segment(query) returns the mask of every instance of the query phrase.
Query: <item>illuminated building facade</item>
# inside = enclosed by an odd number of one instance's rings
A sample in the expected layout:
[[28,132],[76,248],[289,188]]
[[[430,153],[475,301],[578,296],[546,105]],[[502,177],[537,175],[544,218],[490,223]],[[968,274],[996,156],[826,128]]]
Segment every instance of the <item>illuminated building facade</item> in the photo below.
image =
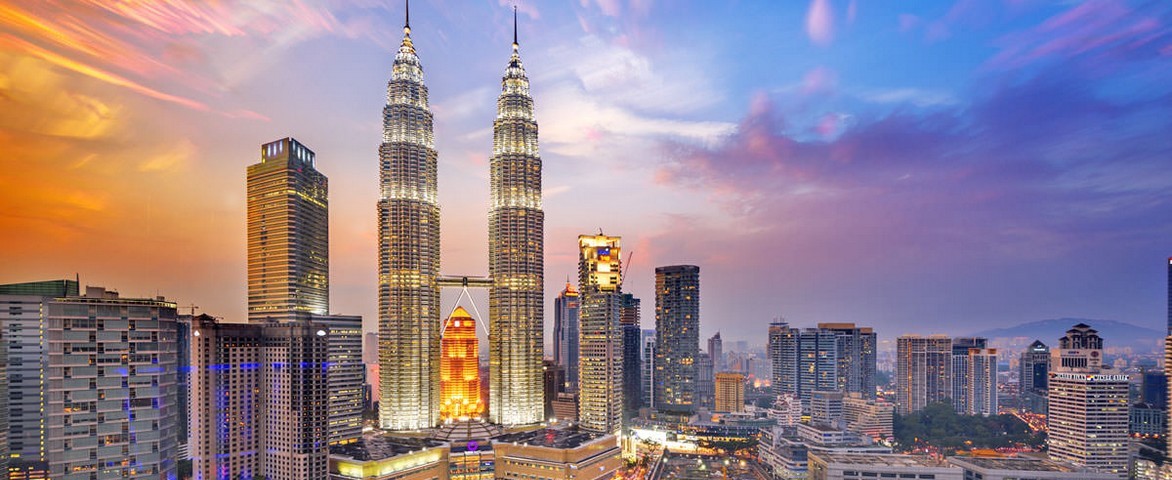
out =
[[250,322],[307,320],[311,314],[326,314],[328,310],[328,189],[326,177],[315,169],[315,154],[292,137],[261,145],[261,162],[247,167],[247,234],[248,316]]
[[656,380],[655,409],[661,412],[690,413],[695,410],[697,376],[696,361],[700,354],[699,341],[699,307],[700,303],[699,280],[699,267],[691,265],[656,267],[656,320],[657,344],[655,360]]
[[577,290],[568,281],[565,287],[555,300],[554,347],[554,361],[565,370],[565,383],[560,392],[575,393],[578,388],[579,328],[580,298]]
[[989,416],[998,414],[997,373],[997,349],[991,349],[971,348],[967,357],[967,370],[966,375],[967,385],[965,390],[967,414]]
[[476,419],[484,413],[484,406],[481,402],[480,396],[481,382],[479,374],[479,342],[477,338],[475,320],[463,307],[458,307],[445,322],[441,343],[440,382],[441,399],[440,412],[442,421]]
[[896,380],[896,404],[897,412],[904,415],[923,409],[928,404],[948,400],[952,391],[952,339],[946,336],[936,335],[926,337],[915,335],[905,335],[897,338]]
[[621,428],[623,404],[622,385],[622,350],[619,321],[621,302],[621,237],[598,235],[579,235],[579,290],[581,297],[580,324],[579,393],[579,426],[584,430],[602,433],[617,433]]
[[744,375],[736,372],[723,372],[715,374],[715,410],[718,412],[727,412],[732,413],[743,412],[745,408],[745,394]]
[[628,420],[638,416],[639,410],[642,405],[642,379],[640,358],[642,348],[640,322],[640,300],[629,293],[622,295],[622,303],[620,307],[620,323],[622,343],[623,385],[624,407],[624,419]]
[[325,366],[329,357],[328,326],[303,322],[261,325],[223,323],[205,314],[192,319],[190,443],[194,480],[266,478],[294,480],[310,480],[326,478],[328,466],[328,374]]
[[1048,380],[1047,444],[1049,459],[1070,462],[1097,472],[1114,474],[1127,478],[1129,455],[1129,376],[1113,369],[1102,367],[1103,342],[1095,330],[1084,324],[1077,324],[1059,340],[1059,347],[1052,350],[1052,368]]
[[1039,340],[1035,340],[1021,355],[1019,363],[1020,401],[1021,408],[1032,413],[1046,414],[1046,407],[1047,386],[1050,358],[1050,348]]
[[970,394],[969,389],[971,380],[970,376],[970,349],[985,349],[987,345],[987,339],[980,337],[953,337],[952,342],[953,353],[951,370],[952,382],[952,392],[950,396],[955,411],[968,414],[970,407],[968,403]]
[[98,287],[87,287],[85,295],[52,299],[47,302],[47,328],[45,332],[48,342],[46,421],[46,450],[51,479],[108,478],[139,478],[168,479],[177,477],[178,440],[177,349],[176,305],[161,298],[148,299],[122,298],[115,292]]
[[315,315],[312,319],[313,323],[325,326],[328,331],[328,347],[329,423],[328,427],[330,444],[355,442],[362,434],[362,414],[364,409],[365,367],[362,361],[363,350],[362,316],[332,315],[319,316]]
[[440,308],[439,286],[436,281],[440,266],[440,210],[437,201],[437,153],[434,147],[432,115],[428,107],[428,91],[423,82],[423,70],[411,39],[409,21],[404,28],[404,37],[393,63],[383,115],[383,135],[380,150],[380,198],[378,202],[380,423],[383,428],[393,430],[413,430],[435,426],[439,420]]
[[542,209],[542,163],[538,149],[538,126],[534,117],[534,103],[529,90],[530,85],[520,58],[515,23],[511,57],[502,80],[502,91],[497,101],[498,111],[494,122],[493,154],[490,160],[489,271],[493,283],[489,292],[490,413],[492,421],[502,425],[533,424],[544,420],[542,371],[544,319],[544,213]]

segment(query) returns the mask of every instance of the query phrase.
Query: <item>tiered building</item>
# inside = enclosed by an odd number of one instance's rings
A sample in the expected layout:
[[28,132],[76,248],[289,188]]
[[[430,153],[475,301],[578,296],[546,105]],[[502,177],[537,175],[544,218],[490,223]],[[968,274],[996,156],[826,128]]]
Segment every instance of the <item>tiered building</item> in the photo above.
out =
[[475,319],[462,307],[457,307],[445,322],[441,348],[440,384],[441,400],[440,412],[442,421],[456,421],[480,418],[485,411],[480,399],[481,381],[479,374],[479,343],[476,333]]
[[1050,459],[1070,462],[1098,472],[1115,474],[1124,479],[1128,472],[1129,447],[1128,436],[1129,376],[1102,365],[1102,340],[1094,329],[1085,324],[1077,324],[1059,340],[1059,347],[1052,350],[1052,370],[1049,375],[1048,451]]
[[404,27],[404,36],[394,61],[383,114],[383,134],[380,149],[380,195],[378,203],[378,236],[380,423],[385,430],[415,430],[431,427],[439,423],[439,414],[440,300],[438,279],[440,264],[440,210],[437,197],[437,153],[434,147],[433,120],[428,105],[428,91],[423,82],[423,70],[411,39],[409,20]]

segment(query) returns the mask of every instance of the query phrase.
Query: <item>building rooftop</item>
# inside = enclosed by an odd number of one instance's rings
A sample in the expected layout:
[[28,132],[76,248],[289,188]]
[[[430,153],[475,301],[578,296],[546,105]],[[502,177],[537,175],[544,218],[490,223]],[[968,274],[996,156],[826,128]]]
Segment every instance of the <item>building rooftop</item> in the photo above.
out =
[[603,437],[605,435],[584,432],[576,430],[560,429],[539,429],[531,431],[508,434],[495,438],[493,443],[512,443],[562,449],[574,449]]
[[425,438],[399,437],[379,434],[365,436],[355,443],[344,445],[330,446],[330,455],[344,456],[359,461],[380,460],[419,451],[424,449],[442,446],[444,442]]
[[810,456],[816,456],[829,464],[842,464],[899,467],[949,467],[950,465],[944,462],[935,460],[925,456],[890,454],[867,454],[823,452],[812,452]]
[[1083,472],[1078,467],[1073,465],[1040,458],[1004,457],[951,457],[949,461],[960,466],[972,466],[989,470],[1004,470],[1038,472],[1059,472],[1066,473]]

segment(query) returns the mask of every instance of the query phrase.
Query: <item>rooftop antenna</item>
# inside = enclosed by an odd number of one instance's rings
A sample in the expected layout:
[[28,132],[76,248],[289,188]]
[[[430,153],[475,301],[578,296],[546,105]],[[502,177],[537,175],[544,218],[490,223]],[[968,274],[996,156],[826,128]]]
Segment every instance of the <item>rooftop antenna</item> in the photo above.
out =
[[409,32],[410,27],[409,20],[409,0],[405,0],[405,23],[404,28]]
[[517,7],[518,6],[514,5],[514,30],[513,47],[516,49],[519,45],[518,41],[517,26]]

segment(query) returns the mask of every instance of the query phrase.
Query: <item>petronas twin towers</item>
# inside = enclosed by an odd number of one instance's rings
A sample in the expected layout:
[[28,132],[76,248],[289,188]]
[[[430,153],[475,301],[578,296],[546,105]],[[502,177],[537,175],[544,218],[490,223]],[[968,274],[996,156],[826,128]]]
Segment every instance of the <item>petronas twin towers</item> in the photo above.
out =
[[[422,68],[411,39],[408,16],[401,45],[395,58],[383,113],[383,139],[379,150],[381,191],[378,203],[380,422],[384,429],[400,431],[430,428],[440,423],[440,217],[437,196],[437,152],[434,145],[433,124]],[[514,42],[498,99],[490,171],[491,191],[489,217],[489,279],[490,422],[506,425],[534,424],[543,420],[542,350],[543,346],[543,249],[544,217],[541,194],[541,161],[529,82],[519,56],[514,11]]]

